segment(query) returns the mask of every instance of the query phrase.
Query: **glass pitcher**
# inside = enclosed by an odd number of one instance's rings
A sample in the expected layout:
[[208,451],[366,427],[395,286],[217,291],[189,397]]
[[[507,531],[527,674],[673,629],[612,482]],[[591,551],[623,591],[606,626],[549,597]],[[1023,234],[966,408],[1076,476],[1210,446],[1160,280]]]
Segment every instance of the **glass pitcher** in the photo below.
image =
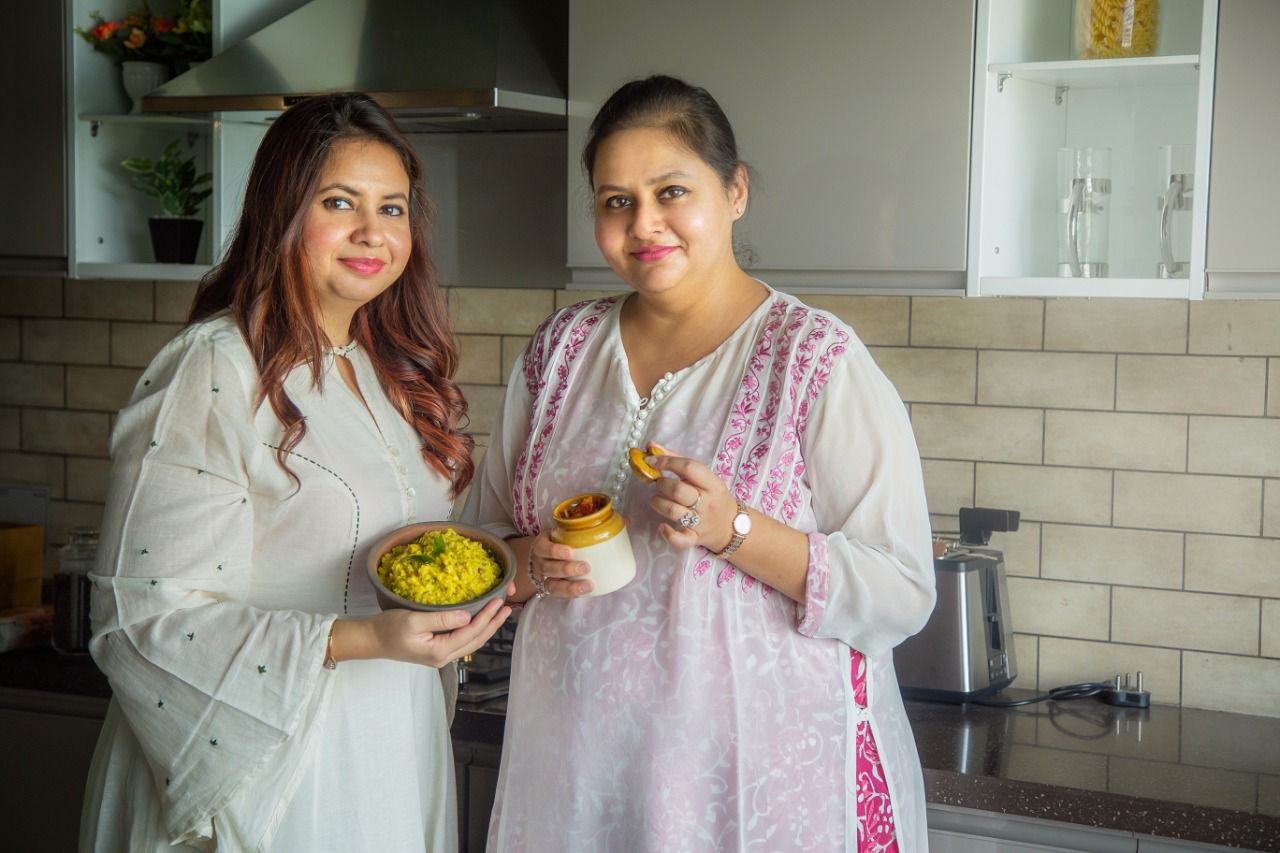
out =
[[64,654],[87,654],[90,635],[90,584],[88,573],[93,570],[96,557],[99,533],[95,528],[79,527],[69,531],[69,541],[59,551],[59,561],[54,576],[54,624],[52,644],[57,651]]
[[1058,276],[1063,277],[1100,278],[1108,275],[1109,228],[1111,183],[1110,176],[1110,148],[1063,148],[1058,150]]
[[1156,273],[1159,278],[1188,278],[1189,274],[1195,162],[1194,146],[1187,144],[1173,144],[1160,147],[1158,160],[1161,191],[1158,201],[1159,211],[1159,235],[1160,257]]

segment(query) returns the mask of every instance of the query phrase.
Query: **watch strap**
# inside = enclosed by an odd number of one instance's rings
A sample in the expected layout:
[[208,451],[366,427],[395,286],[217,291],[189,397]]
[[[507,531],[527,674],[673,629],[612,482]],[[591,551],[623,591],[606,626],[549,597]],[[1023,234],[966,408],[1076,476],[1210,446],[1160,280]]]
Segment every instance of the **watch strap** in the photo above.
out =
[[[713,556],[722,559],[726,559],[736,552],[744,542],[747,534],[742,534],[737,532],[736,526],[731,527],[731,537],[729,543],[721,550],[717,552],[713,552]],[[737,500],[737,511],[733,519],[736,521],[738,515],[745,515],[749,509],[741,500]]]

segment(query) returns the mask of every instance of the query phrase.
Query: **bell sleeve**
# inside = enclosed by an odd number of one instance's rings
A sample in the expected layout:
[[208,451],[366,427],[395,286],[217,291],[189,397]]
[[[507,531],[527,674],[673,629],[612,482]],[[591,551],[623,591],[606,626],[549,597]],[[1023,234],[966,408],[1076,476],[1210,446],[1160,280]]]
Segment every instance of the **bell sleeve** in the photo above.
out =
[[[255,528],[252,471],[253,460],[275,462],[252,425],[256,379],[246,355],[234,358],[229,346],[243,347],[240,339],[215,341],[197,326],[172,342],[148,367],[129,405],[121,412],[112,440],[113,463],[97,566],[92,579],[93,659],[108,677],[115,698],[143,750],[154,779],[167,833],[174,843],[212,838],[212,818],[257,777],[295,781],[310,737],[334,682],[322,665],[333,614],[260,609],[243,604],[254,572],[271,568],[252,565]],[[273,791],[271,801],[257,804],[263,827],[289,792]]]
[[919,456],[907,412],[895,389],[867,352],[859,343],[833,365],[831,377],[818,398],[802,441],[817,528],[809,537],[809,562],[798,630],[809,637],[835,638],[869,655],[885,653],[922,628],[933,608],[935,596],[930,525]]

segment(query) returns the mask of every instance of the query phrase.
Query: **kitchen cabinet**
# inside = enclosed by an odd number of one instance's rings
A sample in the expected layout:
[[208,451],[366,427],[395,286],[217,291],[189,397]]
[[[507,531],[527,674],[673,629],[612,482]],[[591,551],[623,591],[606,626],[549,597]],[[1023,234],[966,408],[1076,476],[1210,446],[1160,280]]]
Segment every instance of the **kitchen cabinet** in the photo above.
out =
[[[136,8],[137,0],[66,0],[64,42],[67,59],[68,265],[68,276],[75,278],[196,280],[209,269],[239,213],[239,199],[249,162],[267,126],[258,117],[241,114],[229,120],[220,114],[191,115],[129,114],[130,102],[122,86],[120,70],[110,58],[96,51],[72,30],[76,26],[87,27],[95,10],[108,20],[120,20]],[[170,141],[179,140],[184,155],[195,154],[197,170],[214,172],[214,193],[202,210],[204,225],[196,264],[158,264],[153,261],[147,218],[160,212],[156,201],[133,189],[121,161],[130,157],[154,158]],[[290,12],[306,0],[222,0],[213,4],[213,49],[216,54],[262,26]]]
[[917,0],[875,4],[820,0],[791,4],[755,0],[729,4],[659,0],[641,5],[570,0],[567,255],[573,285],[588,287],[617,285],[594,243],[590,194],[578,159],[590,120],[608,95],[625,81],[655,73],[668,73],[709,89],[733,123],[741,156],[753,170],[750,209],[735,231],[751,272],[782,289],[959,292],[964,283],[974,4]]
[[1095,853],[1134,853],[1138,848],[1138,841],[1132,833],[1100,829],[1058,822],[948,806],[930,805],[926,809],[929,832],[929,849],[934,853],[1057,853],[1068,851],[1091,851]]
[[11,86],[10,96],[0,100],[0,126],[8,131],[0,135],[0,161],[8,165],[5,181],[10,198],[21,200],[21,208],[12,209],[0,234],[0,270],[25,272],[42,271],[59,274],[65,269],[66,247],[63,141],[64,135],[62,111],[42,107],[62,102],[64,89],[63,10],[57,3],[24,4],[20,23],[5,27],[0,38],[0,79],[21,85]]
[[1209,199],[1207,269],[1209,294],[1227,296],[1280,296],[1280,208],[1274,188],[1280,185],[1280,162],[1275,143],[1280,137],[1280,82],[1280,4],[1272,0],[1221,0],[1218,29],[1219,56],[1214,100],[1213,141],[1210,172],[1214,190]]
[[100,716],[0,707],[0,754],[4,754],[9,782],[0,803],[0,824],[5,849],[17,851],[60,850],[77,850],[82,800],[88,771],[102,722]]
[[458,801],[458,828],[460,853],[485,853],[489,821],[496,795],[501,749],[501,745],[455,739],[453,743]]
[[[1201,298],[1204,293],[1204,267],[1219,0],[1159,0],[1155,54],[1116,58],[1072,58],[1074,0],[979,0],[977,9],[968,295],[1092,296]],[[1105,225],[1093,234],[1107,237],[1106,272],[1098,277],[1064,274],[1059,265],[1071,266],[1067,245],[1089,247],[1069,240],[1071,226],[1091,221]],[[1092,204],[1072,192],[1082,185],[1058,177],[1059,148],[1108,150],[1110,165],[1085,175],[1099,191]],[[1167,255],[1162,248],[1162,236],[1174,242]],[[1170,257],[1165,278],[1159,264]],[[1260,90],[1268,78],[1258,77],[1255,83]]]

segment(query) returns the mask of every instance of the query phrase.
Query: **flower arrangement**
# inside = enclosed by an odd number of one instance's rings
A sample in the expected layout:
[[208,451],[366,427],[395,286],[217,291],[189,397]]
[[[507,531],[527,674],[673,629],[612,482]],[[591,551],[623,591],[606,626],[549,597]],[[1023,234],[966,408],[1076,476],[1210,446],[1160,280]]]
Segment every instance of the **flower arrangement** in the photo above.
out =
[[183,65],[206,60],[211,54],[211,15],[207,0],[179,0],[173,15],[154,14],[147,0],[143,1],[133,13],[118,21],[104,19],[99,12],[91,12],[92,25],[87,29],[76,26],[75,31],[98,52],[104,53],[118,62],[131,61],[144,61]]
[[134,188],[159,200],[166,216],[177,217],[192,217],[197,214],[201,205],[211,192],[207,185],[211,183],[211,173],[197,174],[194,155],[184,158],[180,153],[178,140],[174,140],[165,147],[160,157],[153,161],[145,158],[131,158],[123,161],[122,166],[132,174]]

